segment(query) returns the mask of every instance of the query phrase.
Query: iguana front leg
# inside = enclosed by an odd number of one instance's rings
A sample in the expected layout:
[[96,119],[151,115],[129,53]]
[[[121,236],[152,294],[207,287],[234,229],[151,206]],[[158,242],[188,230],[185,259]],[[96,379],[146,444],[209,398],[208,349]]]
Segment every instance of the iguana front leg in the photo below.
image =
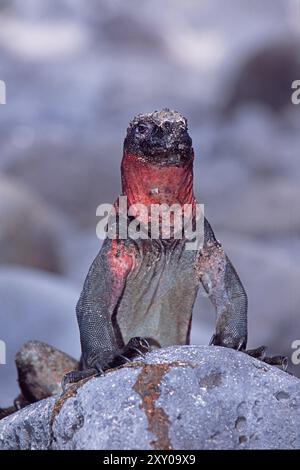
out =
[[125,346],[117,325],[114,321],[114,312],[122,296],[127,277],[134,268],[138,254],[134,244],[123,240],[111,240],[106,238],[98,255],[92,264],[85,281],[83,289],[76,308],[77,319],[79,327],[82,352],[83,371],[74,371],[65,375],[63,385],[74,382],[98,373],[103,373],[106,369],[118,366],[129,361],[134,355],[141,354],[148,350],[149,346],[146,340],[142,338],[132,338]]
[[285,357],[281,356],[276,356],[271,358],[265,357],[265,347],[260,347],[253,350],[246,350],[247,340],[247,314],[248,302],[245,290],[232,264],[220,244],[216,239],[210,225],[205,218],[204,235],[204,244],[202,249],[199,253],[196,269],[197,274],[215,309],[216,313],[216,330],[211,340],[210,344],[233,348],[244,352],[252,356],[271,364],[287,367],[287,361]]

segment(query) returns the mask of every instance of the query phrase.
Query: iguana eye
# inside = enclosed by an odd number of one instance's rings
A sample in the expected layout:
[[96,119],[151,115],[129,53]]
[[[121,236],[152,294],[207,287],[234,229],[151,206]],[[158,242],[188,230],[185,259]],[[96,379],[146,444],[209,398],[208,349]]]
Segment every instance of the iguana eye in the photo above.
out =
[[138,123],[137,129],[136,127],[138,133],[142,135],[146,134],[149,129],[149,125],[148,125],[144,123],[140,123],[139,125]]

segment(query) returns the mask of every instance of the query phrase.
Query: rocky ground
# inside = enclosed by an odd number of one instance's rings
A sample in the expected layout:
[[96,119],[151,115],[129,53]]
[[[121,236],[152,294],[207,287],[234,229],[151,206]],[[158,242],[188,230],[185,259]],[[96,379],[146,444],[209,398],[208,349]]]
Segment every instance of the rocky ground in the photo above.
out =
[[[300,78],[299,52],[299,14],[296,1],[278,0],[228,0],[225,13],[217,0],[179,2],[154,0],[141,8],[139,1],[108,0],[76,1],[0,0],[0,78],[7,83],[7,105],[1,106],[0,199],[0,291],[1,295],[0,338],[7,343],[7,366],[0,366],[0,406],[9,405],[17,392],[16,375],[13,359],[19,345],[29,339],[44,340],[77,357],[79,350],[74,308],[85,274],[100,245],[95,235],[97,204],[114,201],[120,190],[119,168],[123,139],[128,121],[134,114],[168,106],[184,113],[189,120],[196,154],[195,169],[195,189],[199,200],[205,204],[206,214],[240,274],[249,295],[249,346],[269,345],[271,353],[292,355],[291,344],[299,335],[299,280],[300,226],[297,203],[300,196],[299,182],[300,108],[290,103],[290,82]],[[213,331],[214,315],[207,299],[200,295],[195,310],[192,338],[194,343],[206,345]],[[299,375],[299,365],[292,370]]]
[[107,373],[102,377],[92,379],[78,387],[73,385],[63,397],[56,396],[29,406],[0,422],[0,449],[122,449],[190,450],[197,449],[281,449],[300,448],[299,420],[300,416],[300,380],[286,373],[241,353],[220,347],[185,346],[172,347],[147,354],[146,359]]

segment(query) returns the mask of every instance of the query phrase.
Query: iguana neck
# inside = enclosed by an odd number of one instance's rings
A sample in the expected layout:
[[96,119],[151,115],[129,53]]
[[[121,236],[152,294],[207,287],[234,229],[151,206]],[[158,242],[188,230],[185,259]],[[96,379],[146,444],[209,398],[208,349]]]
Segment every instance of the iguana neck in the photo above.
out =
[[121,165],[122,187],[122,192],[128,199],[128,205],[139,204],[143,204],[149,207],[152,204],[179,204],[182,206],[185,204],[195,204],[193,188],[193,161],[191,160],[184,165],[176,166],[161,166],[144,162],[143,160],[136,156],[125,153]]

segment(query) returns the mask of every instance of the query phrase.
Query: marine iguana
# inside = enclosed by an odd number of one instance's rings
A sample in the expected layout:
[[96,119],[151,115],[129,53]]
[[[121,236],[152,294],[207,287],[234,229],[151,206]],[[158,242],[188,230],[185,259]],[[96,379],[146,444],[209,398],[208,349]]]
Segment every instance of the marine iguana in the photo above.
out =
[[[82,356],[79,365],[66,355],[42,343],[31,342],[24,346],[16,358],[20,385],[24,399],[17,400],[17,407],[58,392],[60,378],[64,373],[63,388],[68,384],[124,364],[153,346],[163,346],[189,344],[193,305],[200,285],[204,287],[215,309],[216,315],[216,328],[210,343],[239,350],[272,364],[286,367],[286,358],[279,356],[265,358],[265,346],[247,352],[247,295],[237,273],[215,235],[208,221],[204,217],[204,242],[199,249],[187,250],[187,239],[183,233],[181,239],[174,236],[165,239],[161,230],[158,238],[106,238],[87,275],[76,310],[80,333]],[[135,205],[142,204],[148,208],[154,204],[171,206],[175,203],[181,207],[187,204],[192,208],[192,220],[194,224],[196,201],[193,189],[193,168],[194,152],[186,120],[179,112],[164,109],[150,114],[137,115],[130,123],[124,143],[124,151],[121,167],[122,195],[127,197],[128,207],[135,208],[125,215],[127,226],[135,219],[142,225],[148,222]],[[121,216],[118,200],[115,204],[118,221]]]

